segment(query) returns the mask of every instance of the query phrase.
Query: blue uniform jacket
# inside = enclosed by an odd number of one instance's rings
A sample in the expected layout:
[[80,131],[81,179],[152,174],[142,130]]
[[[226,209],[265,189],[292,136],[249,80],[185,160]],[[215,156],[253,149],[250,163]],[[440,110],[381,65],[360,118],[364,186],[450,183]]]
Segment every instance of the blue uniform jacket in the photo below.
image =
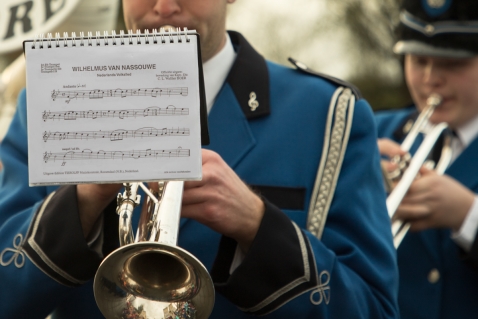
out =
[[[478,306],[476,299],[478,295],[478,271],[470,261],[475,257],[465,255],[450,237],[450,230],[440,229],[412,233],[408,233],[398,249],[399,283],[399,305],[402,318],[430,319],[477,318]],[[475,139],[452,164],[445,173],[455,179],[474,192],[478,192],[478,139]],[[376,116],[379,137],[387,137],[400,143],[405,136],[403,128],[408,120],[416,118],[415,106],[407,109],[378,112]],[[416,150],[421,139],[415,143],[412,153]]]
[[[265,61],[238,33],[230,33],[238,55],[226,82],[222,88],[208,117],[211,144],[207,147],[219,153],[245,182],[262,194],[266,204],[266,211],[257,236],[241,265],[230,275],[229,270],[236,246],[235,242],[192,220],[181,220],[178,245],[191,252],[210,269],[216,289],[216,302],[211,318],[247,318],[257,313],[269,318],[397,318],[397,269],[380,170],[373,115],[367,102],[357,96],[350,138],[322,239],[318,239],[305,229],[310,199],[321,156],[326,118],[331,98],[339,84],[303,70],[288,68]],[[3,318],[44,318],[53,311],[53,318],[101,318],[93,297],[92,280],[101,259],[118,245],[114,202],[105,212],[103,255],[99,255],[90,249],[83,238],[77,210],[75,186],[49,187],[28,187],[27,172],[26,104],[24,91],[20,96],[17,113],[0,149],[0,155],[5,168],[0,176],[0,251],[5,251],[0,268],[0,312]],[[252,112],[248,103],[250,91],[255,91],[259,107]],[[56,188],[56,194],[48,197]]]

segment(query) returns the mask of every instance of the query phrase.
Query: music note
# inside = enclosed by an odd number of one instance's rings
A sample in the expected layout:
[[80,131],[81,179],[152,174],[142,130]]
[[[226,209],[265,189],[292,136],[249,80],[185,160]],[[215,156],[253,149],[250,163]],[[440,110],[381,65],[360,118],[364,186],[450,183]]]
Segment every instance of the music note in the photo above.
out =
[[65,112],[64,116],[64,120],[76,120],[78,116],[79,113],[77,112],[72,111],[68,111],[66,112]]
[[123,140],[123,139],[125,136],[128,137],[128,131],[121,129],[119,129],[114,131],[110,133],[109,132],[110,140],[113,141],[118,141]]
[[129,112],[125,110],[121,110],[123,111],[119,111],[119,117],[120,119],[124,119],[124,117],[128,115]]

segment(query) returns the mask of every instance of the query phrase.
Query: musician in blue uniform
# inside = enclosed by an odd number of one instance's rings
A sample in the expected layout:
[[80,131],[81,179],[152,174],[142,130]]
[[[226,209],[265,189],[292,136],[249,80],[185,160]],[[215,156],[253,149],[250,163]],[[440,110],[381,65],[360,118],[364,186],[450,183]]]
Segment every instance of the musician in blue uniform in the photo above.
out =
[[[397,211],[396,218],[410,222],[411,228],[398,249],[399,281],[399,305],[402,318],[476,318],[478,311],[476,300],[478,295],[477,248],[478,204],[477,198],[478,188],[478,7],[478,2],[470,0],[424,1],[405,0],[400,17],[399,38],[394,48],[395,52],[404,56],[404,74],[415,106],[399,110],[380,112],[376,116],[380,140],[379,147],[382,154],[391,156],[404,154],[399,146],[420,111],[424,109],[430,94],[439,94],[443,100],[429,119],[430,124],[447,123],[452,133],[451,145],[453,154],[451,163],[443,176],[423,166],[418,178],[413,182]],[[417,149],[420,139],[413,148],[412,153]],[[393,169],[395,165],[388,163],[388,169]]]
[[[253,315],[263,315],[268,318],[398,318],[396,261],[385,203],[373,115],[368,104],[352,86],[341,81],[314,73],[302,64],[293,60],[294,68],[280,66],[263,59],[239,33],[225,31],[226,6],[234,0],[180,1],[142,1],[124,0],[126,26],[134,30],[157,29],[164,25],[196,29],[200,35],[206,90],[210,143],[203,151],[203,180],[185,183],[178,245],[194,254],[211,272],[216,291],[215,307],[210,318],[247,318]],[[118,246],[118,219],[115,198],[122,185],[88,185],[37,187],[28,187],[26,103],[24,91],[19,98],[18,111],[0,148],[0,155],[5,167],[0,176],[0,299],[1,318],[44,318],[52,312],[52,318],[102,318],[93,297],[92,281],[102,259]]]

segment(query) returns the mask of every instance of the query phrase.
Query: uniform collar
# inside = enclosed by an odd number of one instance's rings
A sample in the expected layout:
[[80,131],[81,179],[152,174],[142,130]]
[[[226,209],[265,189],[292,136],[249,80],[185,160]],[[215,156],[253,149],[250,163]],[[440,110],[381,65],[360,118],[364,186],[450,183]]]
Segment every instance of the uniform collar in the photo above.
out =
[[393,133],[393,138],[398,141],[402,141],[406,136],[409,132],[413,124],[416,120],[419,114],[419,112],[417,111],[415,106],[409,106],[408,108],[412,110],[409,115],[405,117],[401,123]]
[[477,137],[478,133],[478,116],[475,116],[473,119],[464,125],[456,129],[455,132],[463,146],[465,148]]
[[236,55],[232,43],[228,34],[226,34],[227,39],[223,48],[214,56],[203,64],[203,68],[205,83],[205,87],[208,113],[209,113],[220,90],[223,85],[230,70],[235,61]]
[[226,81],[231,87],[238,102],[247,119],[250,119],[264,116],[270,113],[269,75],[265,59],[256,51],[252,47],[240,33],[233,31],[228,31],[231,40],[237,55],[235,62],[231,69]]

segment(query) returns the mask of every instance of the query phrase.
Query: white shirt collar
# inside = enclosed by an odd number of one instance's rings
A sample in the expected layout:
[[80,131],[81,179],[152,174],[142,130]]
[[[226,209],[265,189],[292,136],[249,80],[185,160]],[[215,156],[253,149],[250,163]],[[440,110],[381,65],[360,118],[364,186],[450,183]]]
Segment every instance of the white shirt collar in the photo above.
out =
[[204,76],[207,105],[208,114],[209,113],[219,92],[222,87],[233,64],[237,55],[234,50],[232,43],[228,34],[226,33],[227,38],[226,43],[222,49],[214,56],[203,64],[203,68]]
[[456,133],[464,147],[465,148],[475,139],[478,134],[478,116],[475,116],[472,120],[468,122],[463,126],[455,130]]
[[[455,133],[459,140],[461,144],[463,149],[465,149],[478,135],[478,116],[475,116],[472,120],[468,122],[464,125],[454,130]],[[434,125],[429,122],[428,121],[424,128],[425,132],[429,131],[433,126]]]

